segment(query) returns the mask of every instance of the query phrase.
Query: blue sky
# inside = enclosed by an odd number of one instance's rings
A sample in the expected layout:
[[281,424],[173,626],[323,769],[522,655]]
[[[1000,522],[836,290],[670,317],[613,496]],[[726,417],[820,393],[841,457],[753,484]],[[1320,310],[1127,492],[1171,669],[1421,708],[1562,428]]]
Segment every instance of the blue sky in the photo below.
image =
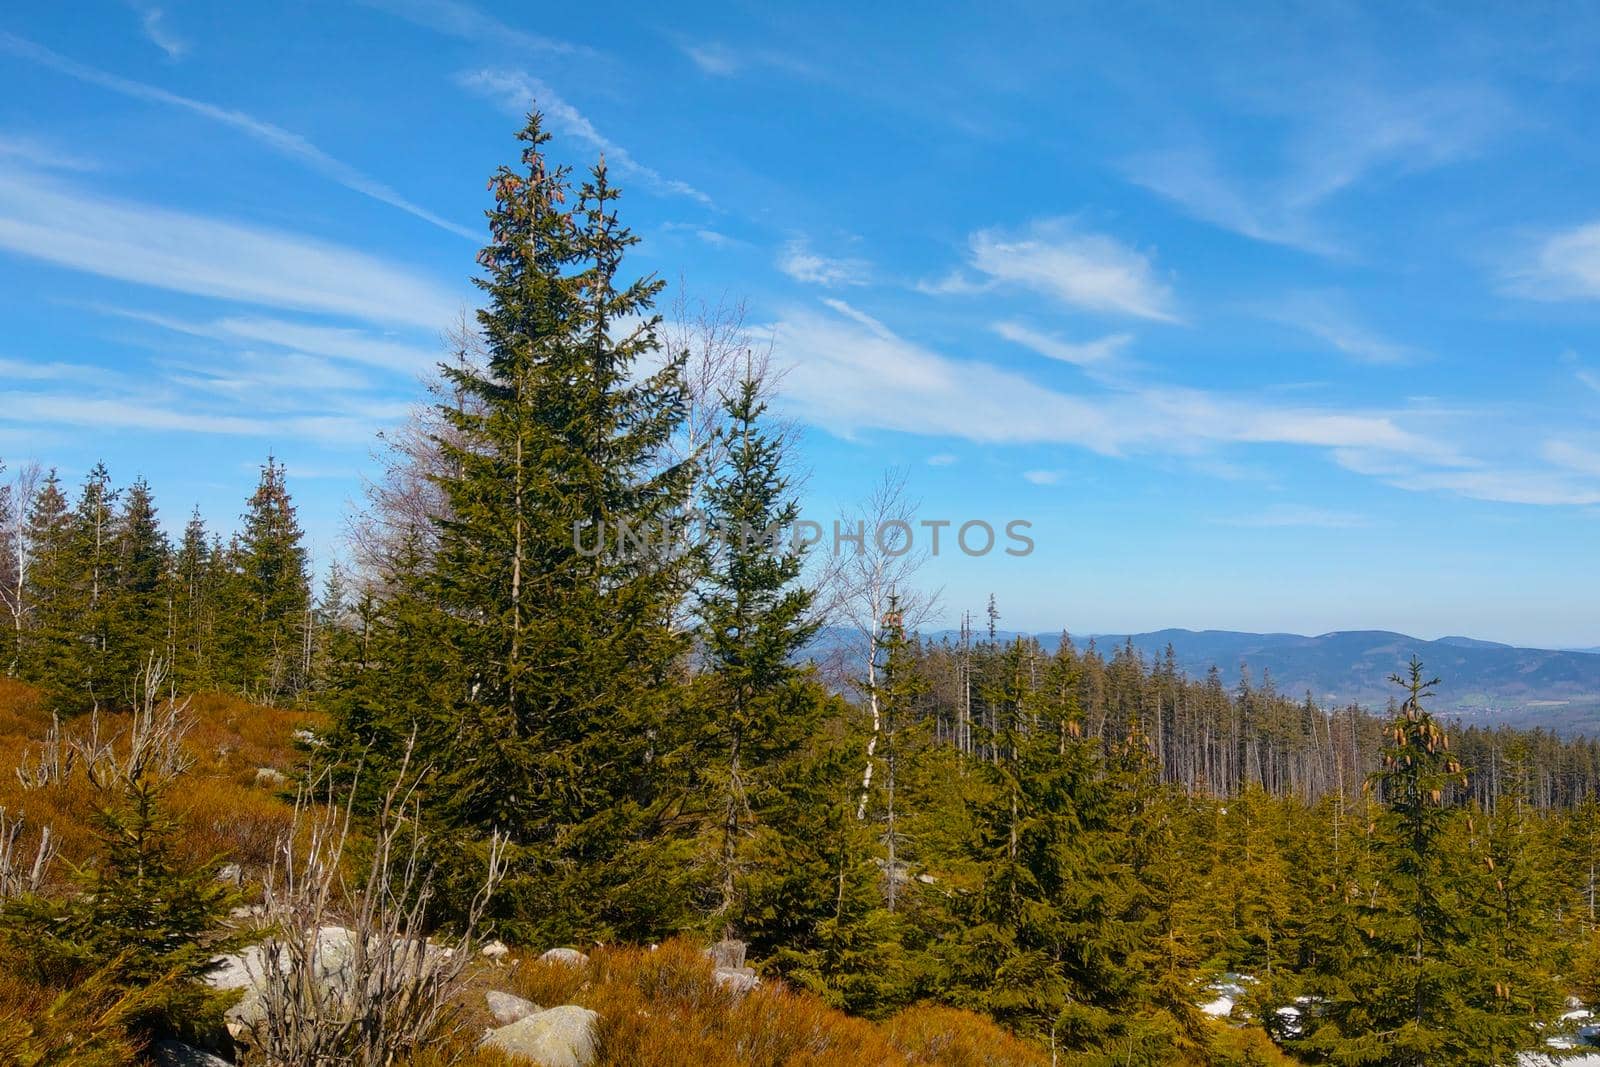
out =
[[488,173],[513,155],[518,116],[537,97],[563,160],[582,166],[603,150],[626,191],[623,214],[643,239],[631,262],[708,300],[737,299],[788,370],[783,406],[806,425],[807,512],[828,519],[892,465],[906,468],[924,517],[1031,521],[1038,548],[1029,558],[941,556],[922,573],[953,616],[996,592],[1007,627],[1115,631],[1174,626],[1303,631],[1377,627],[1550,645],[1600,645],[1600,130],[1600,19],[1566,7],[1317,5],[1014,5],[980,14],[976,6],[811,5],[570,7],[557,12],[430,0],[233,5],[175,1],[8,6],[0,34],[0,456],[56,463],[72,482],[101,457],[121,482],[144,473],[174,526],[194,507],[228,526],[269,450],[284,459],[320,559],[332,554],[378,430],[404,414],[450,320],[468,307]]

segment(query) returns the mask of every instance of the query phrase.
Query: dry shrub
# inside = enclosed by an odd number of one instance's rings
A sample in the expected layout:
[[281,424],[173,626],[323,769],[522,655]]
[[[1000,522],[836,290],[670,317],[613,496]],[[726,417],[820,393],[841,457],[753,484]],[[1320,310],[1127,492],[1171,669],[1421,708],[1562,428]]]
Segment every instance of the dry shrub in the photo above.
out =
[[1002,1028],[989,1018],[964,1010],[933,1004],[921,1004],[906,1009],[883,1024],[890,1038],[909,1064],[938,1064],[944,1067],[1027,1067],[1049,1063],[1048,1055]]
[[[594,948],[586,968],[524,959],[505,968],[483,968],[472,995],[481,1000],[482,988],[495,988],[518,994],[544,1007],[575,1003],[599,1012],[599,1062],[604,1067],[745,1067],[835,1067],[876,1067],[907,1062],[875,1024],[834,1010],[812,995],[769,982],[741,998],[715,984],[711,963],[696,943],[676,939],[656,948]],[[467,1064],[482,1067],[503,1063],[498,1056],[459,1045],[433,1053],[438,1058],[412,1057],[408,1067],[434,1067],[455,1052],[465,1053]]]
[[120,1067],[136,1061],[140,1043],[128,1034],[127,1023],[158,1000],[163,990],[126,991],[117,989],[111,977],[116,967],[113,963],[68,990],[47,989],[33,984],[0,967],[0,1064],[30,1067],[61,1064],[76,1067]]
[[[246,1042],[256,1057],[272,1067],[388,1067],[400,1054],[452,1035],[466,986],[463,977],[478,945],[477,929],[502,873],[503,844],[498,835],[490,842],[484,879],[457,934],[441,944],[427,938],[429,905],[433,896],[433,870],[425,859],[426,836],[420,827],[418,790],[426,772],[409,775],[412,748],[409,743],[395,782],[373,820],[367,870],[358,881],[347,875],[354,800],[338,805],[331,784],[321,808],[312,795],[325,783],[318,781],[300,789],[293,822],[278,842],[278,857],[266,880],[259,957],[259,1016],[246,1024]],[[347,926],[337,947],[324,940],[324,928]]]
[[1220,1021],[1213,1024],[1212,1042],[1206,1062],[1209,1067],[1298,1067],[1300,1061],[1293,1059],[1275,1045],[1265,1031],[1258,1027],[1239,1027]]
[[[189,714],[194,724],[185,741],[190,762],[173,797],[183,828],[177,847],[182,861],[198,866],[219,859],[242,864],[248,876],[259,876],[271,862],[274,844],[291,821],[293,805],[276,787],[255,784],[257,768],[272,767],[291,774],[301,757],[295,737],[296,730],[316,730],[323,720],[315,713],[258,706],[231,695],[211,693],[190,697]],[[94,853],[95,841],[91,828],[95,795],[78,764],[64,781],[28,789],[13,770],[40,758],[52,728],[52,714],[36,689],[14,679],[0,677],[0,807],[26,823],[14,846],[18,853],[38,848],[40,830],[49,826],[62,859],[79,867]],[[61,723],[62,749],[86,740],[96,723],[86,716]],[[102,714],[97,721],[101,737],[109,738],[129,729],[131,714]],[[66,865],[57,865],[56,878],[65,877]]]

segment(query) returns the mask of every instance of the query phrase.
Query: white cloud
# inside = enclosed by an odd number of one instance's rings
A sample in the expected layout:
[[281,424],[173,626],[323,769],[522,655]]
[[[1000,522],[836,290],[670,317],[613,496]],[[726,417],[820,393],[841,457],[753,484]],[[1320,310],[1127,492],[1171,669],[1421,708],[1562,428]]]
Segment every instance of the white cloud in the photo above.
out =
[[165,11],[160,7],[142,0],[130,0],[130,5],[139,16],[142,31],[147,39],[174,61],[181,59],[189,50],[189,43],[167,25]]
[[170,409],[138,400],[26,392],[0,393],[0,411],[10,421],[74,425],[102,429],[124,429],[191,432],[236,435],[258,435],[268,432],[271,420]]
[[1053,486],[1059,484],[1062,478],[1061,472],[1052,470],[1030,470],[1023,473],[1022,477],[1030,483],[1039,486]]
[[363,330],[315,325],[259,316],[231,316],[204,322],[194,322],[134,310],[106,308],[107,313],[193,336],[232,342],[259,343],[297,352],[363,364],[391,371],[412,374],[429,369],[440,361],[440,355],[427,349],[377,336]]
[[825,297],[820,303],[866,328],[876,337],[892,341],[897,339],[887,326],[879,320],[841,300]]
[[540,79],[522,71],[493,69],[481,69],[460,74],[457,81],[465,88],[493,100],[507,113],[520,118],[536,107],[563,133],[587,144],[601,153],[618,172],[636,177],[658,191],[688,197],[708,205],[712,202],[707,195],[685,182],[667,178],[657,171],[640,163],[624,148],[600,133],[591,121]]
[[1072,307],[1176,323],[1170,288],[1157,277],[1149,257],[1106,235],[1081,232],[1063,219],[1039,220],[1017,234],[995,229],[978,231],[971,238],[971,267],[999,283],[1013,285],[1036,291]]
[[927,465],[934,467],[944,467],[953,465],[958,462],[958,457],[951,453],[937,453],[927,457],[926,461]]
[[757,47],[734,47],[721,42],[680,40],[677,45],[702,73],[712,77],[732,77],[753,69],[770,69],[797,76],[814,79],[823,77],[818,69],[801,60],[777,50]]
[[[1188,144],[1138,155],[1124,165],[1131,180],[1172,201],[1194,217],[1256,240],[1288,246],[1323,255],[1341,253],[1340,243],[1326,235],[1317,218],[1317,210],[1340,192],[1377,178],[1436,168],[1472,154],[1507,122],[1511,110],[1502,97],[1480,86],[1438,86],[1413,92],[1385,93],[1370,86],[1344,85],[1304,86],[1290,110],[1275,93],[1272,105],[1246,108],[1288,128],[1276,167],[1249,176],[1226,172],[1213,145],[1191,138]],[[1258,140],[1252,142],[1252,156],[1261,154]]]
[[1106,455],[1139,452],[1193,453],[1208,446],[1249,443],[1380,450],[1438,461],[1450,459],[1449,449],[1399,425],[1391,414],[1282,406],[1255,398],[1175,388],[1100,389],[1090,393],[1070,393],[1044,386],[1023,375],[982,362],[949,358],[898,336],[878,320],[836,301],[831,315],[807,309],[793,310],[772,327],[777,357],[788,367],[782,391],[802,418],[846,437],[875,429],[994,443],[1055,443],[1077,445]]
[[88,273],[186,293],[279,308],[338,314],[372,322],[441,330],[459,313],[460,297],[437,282],[363,253],[303,236],[109,198],[0,169],[0,249]]
[[1231,517],[1219,520],[1224,525],[1252,528],[1297,528],[1352,529],[1373,526],[1372,520],[1365,515],[1300,505],[1277,505],[1255,514]]
[[368,377],[327,359],[298,352],[279,352],[261,353],[248,351],[234,354],[227,365],[216,363],[202,364],[185,360],[164,361],[171,370],[170,380],[174,384],[249,402],[258,407],[296,408],[301,404],[305,393],[321,394],[331,391],[358,391],[370,388],[372,384]]
[[[1080,447],[1106,456],[1171,455],[1201,471],[1237,446],[1297,447],[1325,452],[1339,466],[1405,490],[1449,493],[1487,501],[1560,506],[1600,504],[1600,476],[1589,470],[1600,454],[1572,445],[1546,445],[1540,466],[1528,459],[1487,462],[1417,427],[1419,423],[1463,414],[1435,408],[1377,411],[1288,404],[1270,396],[1112,382],[1096,383],[1080,391],[1061,390],[982,361],[951,358],[901,337],[880,321],[840,301],[826,302],[832,313],[806,308],[793,309],[768,328],[776,357],[786,369],[781,394],[790,414],[848,439],[877,430],[996,444],[1054,444]],[[1281,522],[1334,521],[1333,513],[1285,513],[1269,517]]]
[[239,111],[225,108],[86,66],[25,39],[0,31],[0,49],[75,79],[135,99],[173,107],[239,131],[280,154],[299,161],[314,172],[360,194],[400,210],[451,233],[476,241],[483,239],[484,234],[445,219],[408,200],[391,187],[328,155],[302,136]]
[[341,397],[337,413],[305,412],[267,416],[256,413],[241,415],[202,410],[192,392],[181,397],[130,392],[118,395],[89,396],[80,392],[64,393],[0,391],[0,422],[34,425],[83,427],[98,433],[126,430],[148,432],[307,439],[326,444],[352,446],[371,441],[377,429],[402,417],[409,405],[405,402],[355,403]]
[[1418,358],[1418,353],[1410,347],[1383,336],[1360,323],[1337,294],[1304,291],[1291,294],[1277,307],[1268,310],[1268,316],[1320,340],[1348,357],[1363,363],[1392,365],[1411,362]]
[[96,162],[78,155],[62,151],[54,147],[30,138],[0,133],[0,159],[11,159],[28,166],[51,170],[88,171],[98,169]]
[[509,47],[513,50],[536,50],[561,55],[594,57],[598,54],[591,48],[518,29],[468,4],[454,0],[358,0],[366,5],[434,31],[458,38]]
[[1541,300],[1600,300],[1600,222],[1592,222],[1550,236],[1541,242],[1524,261],[1506,275],[1506,289],[1514,295]]
[[686,43],[681,46],[685,53],[703,73],[715,76],[731,76],[739,72],[745,64],[745,58],[727,46],[714,42]]
[[1007,321],[993,323],[990,328],[1000,336],[1049,358],[1074,365],[1087,367],[1105,364],[1119,355],[1133,339],[1132,334],[1118,333],[1087,342],[1069,342],[1052,335],[1037,331],[1020,323]]
[[1542,455],[1550,462],[1565,469],[1582,474],[1600,478],[1600,451],[1564,441],[1550,440],[1545,443],[1542,449]]
[[1449,492],[1469,498],[1491,502],[1548,506],[1582,506],[1600,503],[1600,482],[1569,470],[1535,468],[1524,463],[1489,463],[1467,460],[1449,469],[1421,466],[1405,457],[1362,449],[1342,449],[1335,452],[1336,461],[1346,469],[1377,478],[1397,487],[1415,491]]
[[806,239],[798,238],[788,242],[779,254],[776,264],[779,270],[797,281],[829,287],[867,285],[870,265],[861,259],[824,256],[812,250]]

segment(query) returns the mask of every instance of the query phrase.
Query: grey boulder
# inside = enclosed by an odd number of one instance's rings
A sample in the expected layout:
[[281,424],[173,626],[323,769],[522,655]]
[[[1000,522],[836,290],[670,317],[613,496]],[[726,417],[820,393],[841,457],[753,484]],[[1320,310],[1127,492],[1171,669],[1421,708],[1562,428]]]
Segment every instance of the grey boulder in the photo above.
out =
[[531,1014],[514,1023],[487,1031],[482,1045],[542,1067],[591,1067],[596,1057],[596,1029],[599,1013],[574,1005],[565,1005]]
[[524,998],[505,992],[490,990],[485,993],[488,1009],[499,1024],[508,1025],[517,1022],[530,1015],[540,1011],[539,1006]]

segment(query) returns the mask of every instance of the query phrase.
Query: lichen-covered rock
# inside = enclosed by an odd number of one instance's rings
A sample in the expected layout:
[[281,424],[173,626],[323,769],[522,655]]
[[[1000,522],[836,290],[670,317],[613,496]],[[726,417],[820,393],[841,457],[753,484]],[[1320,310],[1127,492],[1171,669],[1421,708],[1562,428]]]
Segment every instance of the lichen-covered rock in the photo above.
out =
[[509,1025],[539,1011],[539,1006],[524,998],[506,992],[491,990],[485,993],[488,1010],[501,1025]]
[[744,941],[736,939],[725,939],[710,946],[706,951],[706,955],[712,959],[715,967],[737,970],[745,967],[747,946]]
[[285,785],[288,780],[287,776],[275,768],[267,767],[261,767],[256,770],[255,783],[258,787],[275,788]]
[[588,956],[582,952],[569,947],[561,947],[547,950],[541,955],[540,960],[547,963],[560,963],[568,966],[579,967],[587,965],[588,961]]
[[211,1053],[174,1040],[160,1040],[150,1047],[151,1060],[159,1067],[234,1067],[229,1061]]
[[746,967],[716,967],[713,973],[714,980],[720,987],[728,989],[737,994],[744,994],[760,984],[760,978],[753,969]]
[[509,954],[510,949],[501,941],[497,939],[489,942],[480,949],[481,956],[497,963]]
[[514,1023],[487,1031],[483,1041],[483,1047],[492,1048],[542,1067],[591,1067],[596,1057],[596,1029],[599,1013],[574,1005],[564,1005],[529,1015]]

